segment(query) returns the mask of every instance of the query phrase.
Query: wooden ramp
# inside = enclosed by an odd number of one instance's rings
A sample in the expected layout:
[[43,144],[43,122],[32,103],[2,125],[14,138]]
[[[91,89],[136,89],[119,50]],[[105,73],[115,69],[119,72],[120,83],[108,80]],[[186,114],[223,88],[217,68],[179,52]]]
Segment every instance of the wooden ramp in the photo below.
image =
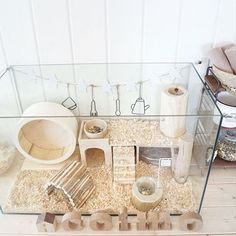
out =
[[115,146],[112,148],[113,152],[113,180],[118,183],[125,184],[132,184],[135,180],[135,147],[133,146]]

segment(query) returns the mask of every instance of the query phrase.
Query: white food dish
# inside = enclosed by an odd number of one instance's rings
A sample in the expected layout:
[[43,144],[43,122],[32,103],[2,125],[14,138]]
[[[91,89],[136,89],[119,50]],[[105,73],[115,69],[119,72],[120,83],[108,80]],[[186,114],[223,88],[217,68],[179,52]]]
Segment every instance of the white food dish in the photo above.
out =
[[[107,133],[107,125],[106,121],[99,119],[94,119],[92,120],[86,121],[85,125],[84,126],[84,131],[87,137],[91,139],[93,139],[104,138]],[[89,132],[89,129],[94,126],[96,126],[102,129],[102,131],[98,133],[93,133]]]
[[[156,207],[159,202],[161,201],[163,193],[163,189],[160,183],[156,183],[158,182],[152,177],[148,176],[145,176],[138,178],[135,182],[132,187],[132,202],[135,207],[140,211],[148,211]],[[142,189],[143,188],[145,188],[149,190],[148,194],[143,194]]]

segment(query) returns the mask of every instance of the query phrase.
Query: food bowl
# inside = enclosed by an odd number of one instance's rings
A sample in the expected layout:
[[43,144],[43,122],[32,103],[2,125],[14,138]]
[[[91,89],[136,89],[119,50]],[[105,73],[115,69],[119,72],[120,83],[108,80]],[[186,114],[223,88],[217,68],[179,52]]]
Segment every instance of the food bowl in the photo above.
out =
[[87,137],[91,139],[93,139],[104,138],[107,133],[107,124],[104,120],[98,119],[94,119],[92,120],[86,121],[85,125],[84,126],[84,131]]
[[144,176],[137,179],[132,188],[132,196],[131,200],[136,209],[140,211],[148,211],[155,208],[161,200],[162,198],[163,190],[159,182],[157,185],[157,181],[152,177],[148,176]]

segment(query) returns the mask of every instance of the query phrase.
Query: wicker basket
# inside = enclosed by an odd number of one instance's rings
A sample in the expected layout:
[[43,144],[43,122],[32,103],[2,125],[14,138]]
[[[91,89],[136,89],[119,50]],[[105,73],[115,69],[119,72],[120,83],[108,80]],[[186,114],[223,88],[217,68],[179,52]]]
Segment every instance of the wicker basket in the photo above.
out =
[[234,95],[236,95],[236,75],[229,73],[223,71],[219,69],[215,66],[213,66],[213,71],[214,73],[217,77],[221,83],[222,85],[226,90]]

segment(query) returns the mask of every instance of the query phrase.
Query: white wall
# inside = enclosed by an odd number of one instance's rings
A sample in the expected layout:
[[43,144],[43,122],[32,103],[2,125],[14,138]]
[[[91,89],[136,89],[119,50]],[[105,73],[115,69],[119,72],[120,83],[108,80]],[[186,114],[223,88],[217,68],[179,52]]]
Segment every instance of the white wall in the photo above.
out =
[[[173,62],[178,61],[182,62],[187,61],[195,62],[203,59],[203,64],[197,66],[200,72],[204,73],[208,62],[206,55],[209,49],[218,44],[236,42],[236,0],[0,0],[0,71],[7,66],[17,64],[46,64],[69,63],[100,62],[153,62],[166,61]],[[49,90],[45,84],[29,84],[30,90],[26,85],[28,78],[24,78],[26,83],[21,83],[21,92],[27,94],[22,102],[22,108],[24,109],[34,102],[44,99],[58,102],[67,96],[65,86],[60,86],[53,93],[51,86]],[[72,96],[80,102],[80,110],[87,114],[89,110],[90,92],[81,95],[71,88]],[[14,99],[10,85],[9,80],[0,86],[6,88],[0,95],[0,104],[7,112],[8,106],[4,107],[6,96]],[[130,107],[126,101],[134,101],[137,96],[137,92],[127,94],[125,91],[121,91],[125,111],[130,112]],[[99,109],[107,113],[104,107],[110,107],[105,102],[104,95],[97,93]],[[146,90],[145,96],[148,102],[157,101],[155,96],[158,92]],[[60,75],[69,82],[78,81],[78,74],[75,70],[73,75]],[[112,103],[110,108],[114,108],[115,92],[106,99]],[[126,77],[115,72],[115,82]],[[101,82],[105,71],[99,77],[97,69],[95,72],[98,82]],[[150,98],[149,94],[153,94],[153,99]],[[45,75],[45,70],[41,74]]]
[[[207,65],[206,54],[211,47],[219,43],[236,42],[236,0],[0,0],[0,71],[9,65],[20,64],[25,64],[102,62],[129,62],[190,61],[195,62],[203,59],[203,64],[197,67],[203,74]],[[9,77],[5,82],[0,80],[0,102],[1,114],[14,114],[18,114],[15,98],[11,85],[11,81]],[[43,96],[39,93],[42,89],[40,84],[34,85],[33,90],[21,89],[27,94],[26,98],[30,100],[25,102],[25,107]],[[128,93],[123,90],[122,105],[124,110],[130,111],[130,105],[137,97],[137,93]],[[88,114],[90,94],[88,93],[78,98],[81,110]],[[150,104],[152,100],[148,95],[154,95],[159,93],[147,90],[145,97]],[[106,101],[110,101],[114,107],[115,91]],[[1,131],[5,127],[8,134],[9,130],[4,119],[1,123]],[[102,106],[105,97],[101,95],[98,102],[98,106]],[[60,94],[65,94],[66,89],[61,88]],[[11,121],[9,127],[13,127]],[[58,89],[55,94],[59,93]]]
[[103,62],[107,60],[111,62],[164,61],[195,61],[203,59],[207,51],[215,44],[225,42],[236,42],[236,0],[106,0],[0,0],[0,71],[5,65],[16,64],[53,63]]

